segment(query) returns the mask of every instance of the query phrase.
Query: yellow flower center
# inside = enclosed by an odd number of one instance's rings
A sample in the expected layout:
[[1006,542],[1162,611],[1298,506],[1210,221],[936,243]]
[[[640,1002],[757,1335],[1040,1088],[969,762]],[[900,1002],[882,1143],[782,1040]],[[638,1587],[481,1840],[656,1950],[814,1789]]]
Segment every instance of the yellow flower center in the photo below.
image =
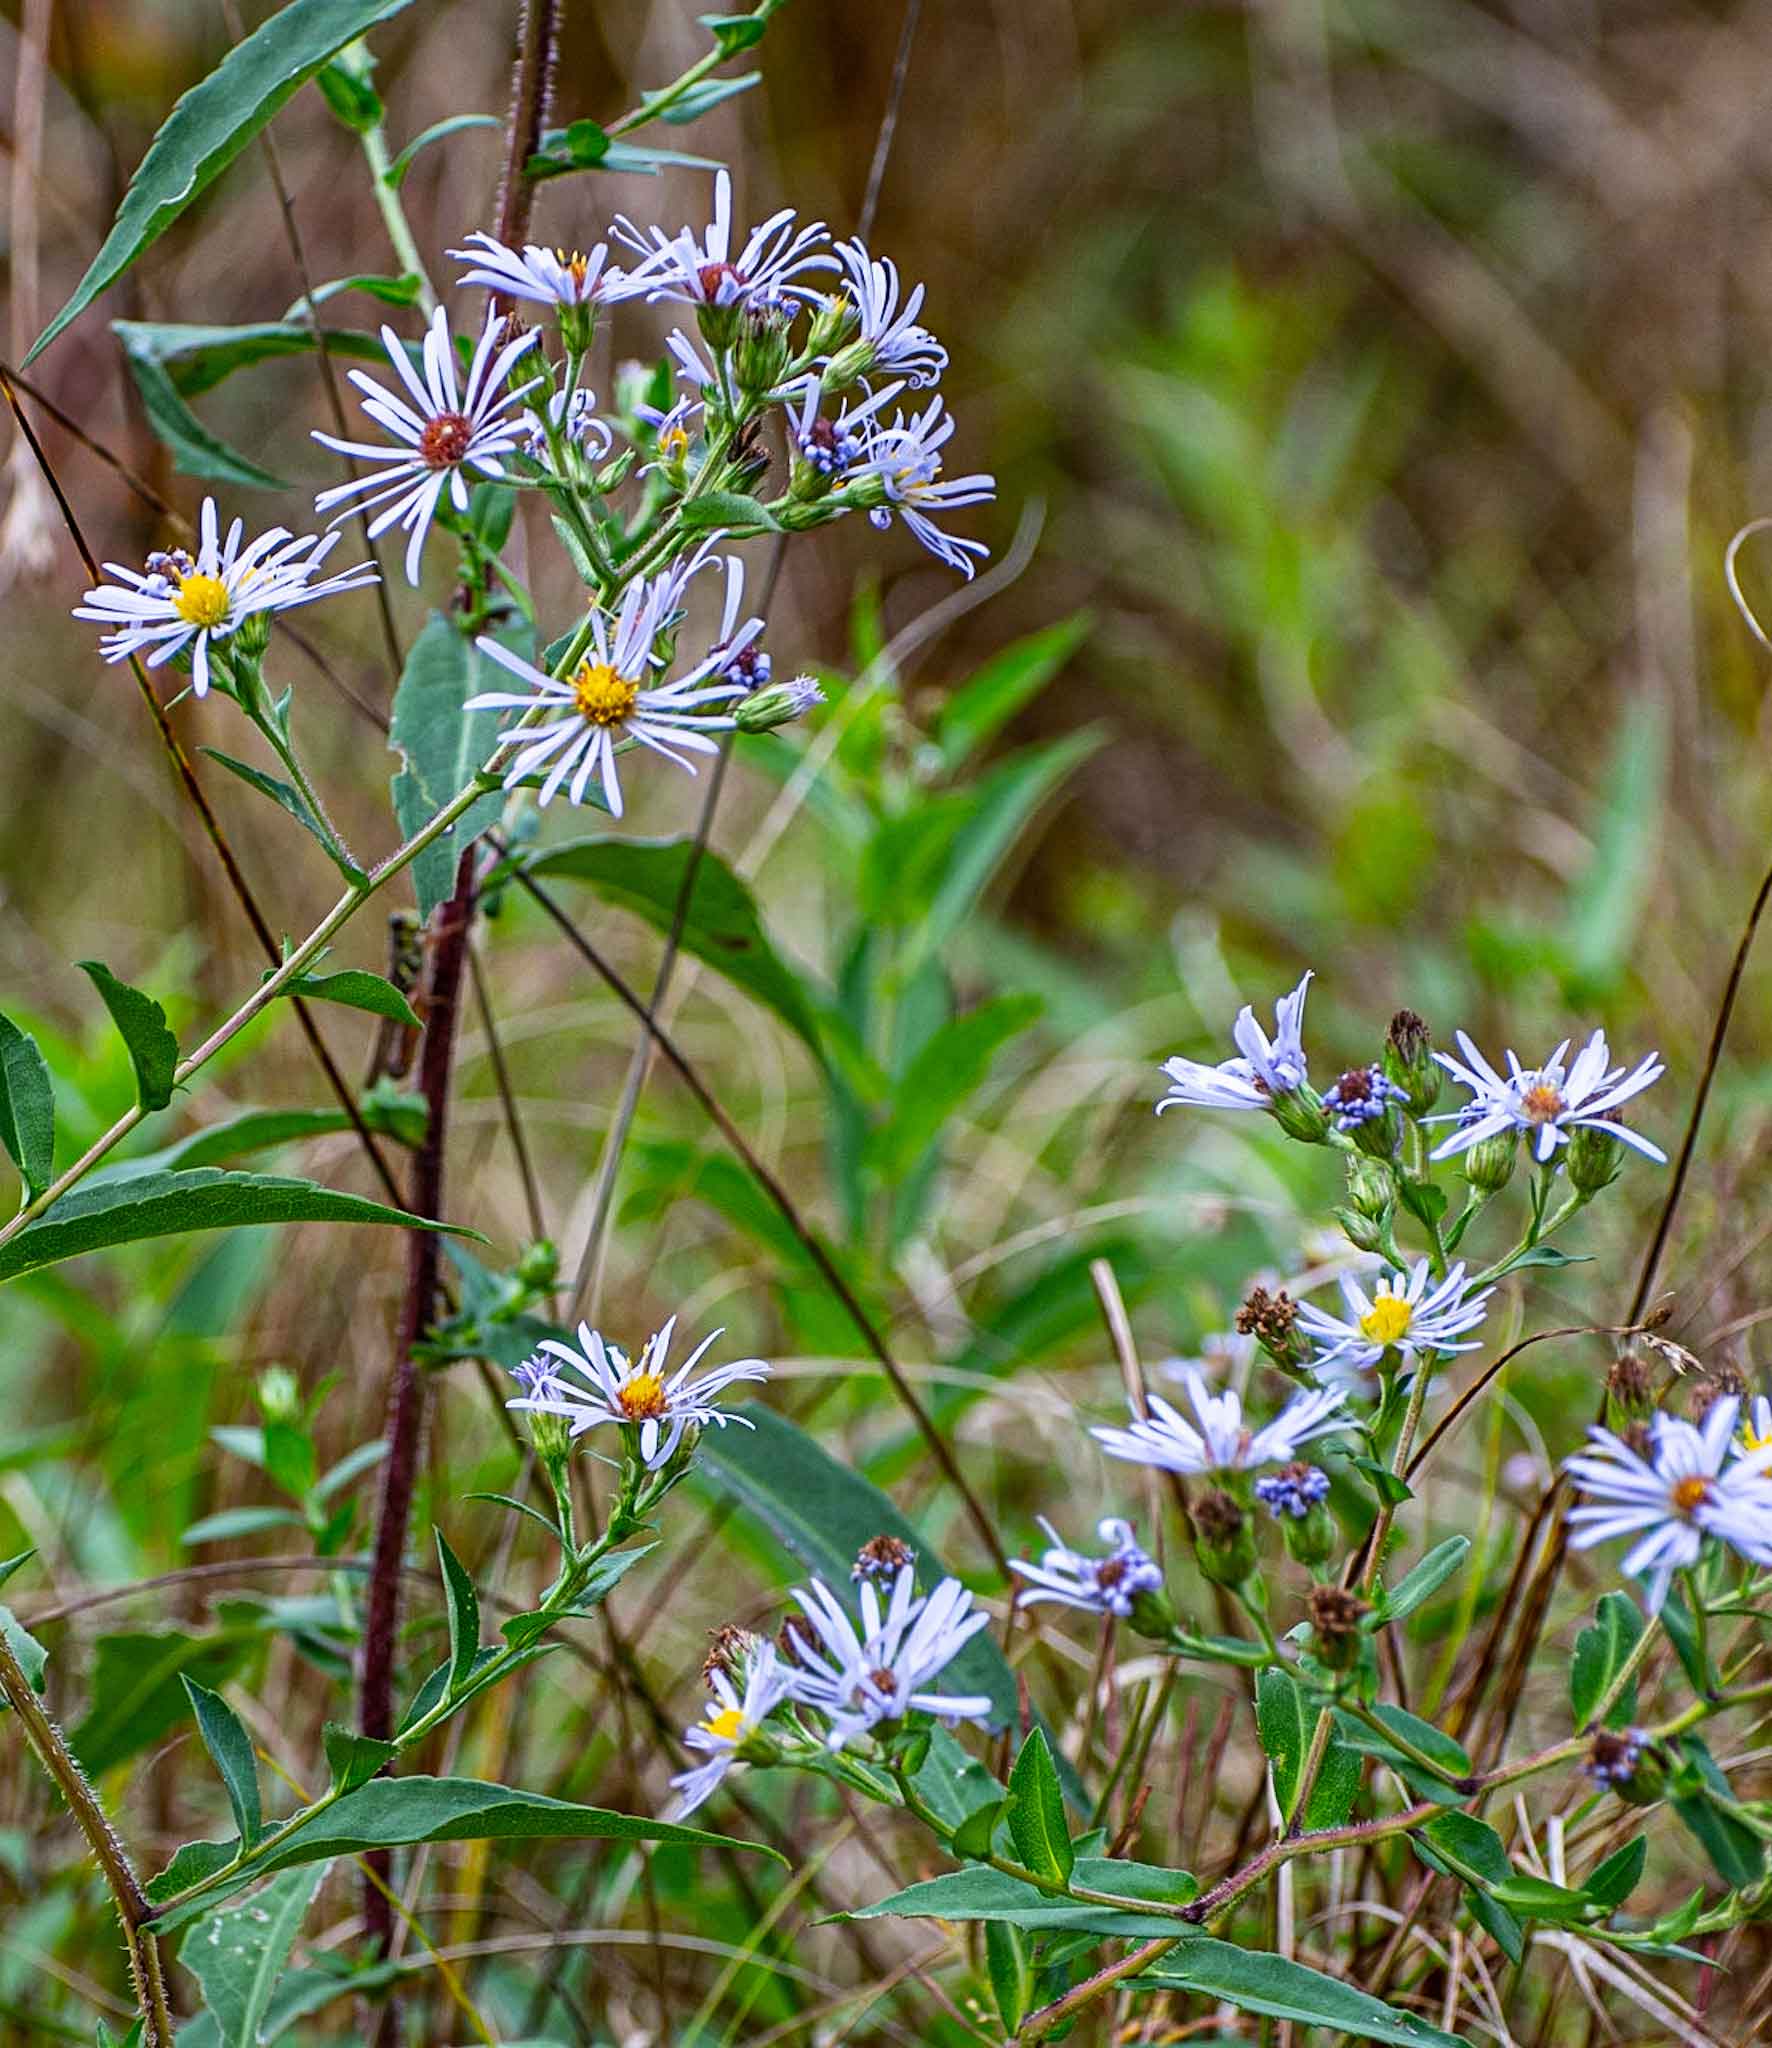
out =
[[673,426],[660,434],[658,444],[661,457],[670,462],[678,462],[686,457],[689,447],[689,436],[682,426]]
[[744,1718],[741,1709],[734,1707],[727,1707],[709,1715],[704,1725],[707,1733],[712,1736],[735,1743],[741,1739],[745,1731]]
[[173,601],[173,607],[180,617],[192,625],[212,629],[221,625],[227,618],[230,604],[228,589],[220,578],[205,574],[192,574],[183,578]]
[[602,728],[620,724],[634,709],[640,690],[638,681],[621,676],[608,663],[587,661],[581,664],[572,679],[571,686],[577,708],[588,723]]
[[643,1370],[625,1381],[618,1391],[617,1401],[623,1415],[630,1422],[661,1419],[669,1412],[664,1378],[656,1372]]
[[556,258],[567,272],[575,288],[582,291],[588,269],[588,259],[582,252],[575,250],[569,254],[564,250],[557,247],[555,251]]
[[1670,1492],[1670,1501],[1676,1512],[1684,1516],[1690,1516],[1708,1500],[1711,1490],[1711,1481],[1703,1475],[1691,1475],[1676,1482]]
[[1412,1324],[1413,1307],[1406,1298],[1394,1295],[1379,1295],[1371,1310],[1359,1319],[1360,1332],[1370,1342],[1388,1346],[1397,1344],[1408,1332]]

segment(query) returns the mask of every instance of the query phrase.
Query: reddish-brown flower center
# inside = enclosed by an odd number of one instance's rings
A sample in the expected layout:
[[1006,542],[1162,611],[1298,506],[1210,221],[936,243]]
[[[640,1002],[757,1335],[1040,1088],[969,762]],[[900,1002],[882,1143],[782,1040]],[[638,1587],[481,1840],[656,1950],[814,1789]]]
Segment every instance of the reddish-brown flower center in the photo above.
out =
[[1566,1107],[1562,1094],[1556,1087],[1546,1082],[1540,1081],[1524,1091],[1520,1099],[1521,1112],[1525,1120],[1537,1126],[1552,1122]]
[[1690,1475],[1676,1482],[1670,1492],[1670,1502],[1678,1514],[1689,1517],[1707,1501],[1711,1492],[1712,1480],[1702,1475]]
[[435,416],[425,425],[418,443],[420,458],[428,468],[439,470],[458,466],[466,455],[473,437],[472,423],[461,413],[445,412]]
[[716,301],[722,283],[729,278],[741,287],[745,282],[743,273],[730,263],[722,261],[702,266],[698,272],[698,279],[702,293],[709,302]]

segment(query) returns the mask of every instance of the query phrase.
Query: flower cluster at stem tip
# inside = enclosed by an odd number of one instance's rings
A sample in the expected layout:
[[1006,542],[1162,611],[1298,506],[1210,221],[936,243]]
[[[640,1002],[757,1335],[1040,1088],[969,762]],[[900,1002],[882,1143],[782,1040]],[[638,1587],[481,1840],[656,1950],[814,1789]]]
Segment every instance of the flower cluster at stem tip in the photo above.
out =
[[[476,488],[540,491],[592,600],[582,628],[532,662],[505,633],[479,632],[475,645],[517,685],[477,693],[465,707],[513,713],[490,764],[506,785],[624,813],[618,754],[635,749],[689,771],[731,731],[765,731],[803,716],[823,699],[810,676],[774,681],[760,617],[743,614],[744,565],[717,548],[724,534],[804,530],[859,510],[881,528],[900,522],[936,559],[970,578],[985,544],[946,530],[950,513],[995,495],[989,475],[944,476],[944,451],[955,427],[936,391],[948,354],[921,320],[924,286],[906,287],[893,263],[782,208],[746,234],[735,226],[731,178],[718,171],[710,222],[673,231],[618,216],[588,252],[509,246],[477,230],[456,250],[462,287],[494,295],[471,340],[458,338],[440,306],[416,345],[383,325],[387,372],[348,371],[377,440],[313,435],[352,464],[352,476],[315,497],[317,512],[364,519],[367,538],[403,534],[406,579],[416,586],[430,534],[445,526],[461,541],[464,592],[480,592],[470,630],[503,604],[489,595],[503,574],[476,529]],[[319,576],[335,540],[274,529],[246,544],[239,520],[222,541],[214,500],[204,502],[198,552],[163,551],[138,571],[113,562],[75,615],[104,625],[103,657],[188,668],[198,697],[217,682],[261,720],[255,678],[275,614],[377,581],[373,566]],[[624,367],[616,406],[603,410],[582,375],[600,320],[631,301],[680,308],[695,332],[674,328],[658,373]],[[705,570],[726,578],[720,629],[692,659],[677,658],[689,594]],[[769,506],[751,495],[767,466],[763,431],[772,418],[784,443],[788,488]],[[553,340],[504,310],[547,315]]]

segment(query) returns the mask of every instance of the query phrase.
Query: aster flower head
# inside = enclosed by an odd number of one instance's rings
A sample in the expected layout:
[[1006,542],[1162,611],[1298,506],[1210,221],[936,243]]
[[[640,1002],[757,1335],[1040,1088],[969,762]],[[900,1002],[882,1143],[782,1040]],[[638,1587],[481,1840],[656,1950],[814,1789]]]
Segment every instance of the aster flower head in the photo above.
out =
[[1390,1080],[1378,1064],[1352,1069],[1342,1074],[1322,1096],[1323,1107],[1333,1112],[1337,1128],[1345,1133],[1383,1117],[1389,1105],[1407,1100],[1408,1091]]
[[623,296],[643,294],[650,300],[672,299],[702,308],[739,309],[755,294],[803,299],[817,296],[814,287],[802,281],[810,271],[832,266],[823,222],[799,227],[794,209],[784,208],[769,217],[735,247],[730,176],[723,168],[716,175],[713,220],[700,234],[688,225],[673,235],[654,225],[641,229],[621,215],[612,222],[613,237],[641,258],[623,280]]
[[1648,1443],[1641,1449],[1605,1428],[1589,1428],[1589,1449],[1566,1460],[1564,1469],[1586,1498],[1569,1512],[1573,1546],[1584,1549],[1622,1536],[1636,1539],[1620,1564],[1624,1575],[1643,1579],[1650,1613],[1660,1611],[1674,1572],[1696,1564],[1707,1538],[1715,1538],[1755,1564],[1772,1565],[1772,1442],[1744,1454],[1734,1445],[1739,1403],[1728,1395],[1713,1405],[1700,1425],[1660,1413],[1648,1427]]
[[949,1695],[928,1688],[989,1620],[958,1580],[946,1577],[926,1598],[916,1595],[914,1565],[899,1570],[884,1606],[876,1583],[865,1578],[859,1586],[859,1626],[821,1580],[793,1593],[808,1626],[796,1629],[794,1697],[823,1716],[829,1724],[827,1743],[832,1749],[916,1710],[949,1721],[986,1718],[992,1705],[987,1696]]
[[1136,1543],[1131,1523],[1111,1516],[1098,1523],[1098,1536],[1108,1548],[1105,1555],[1093,1557],[1066,1547],[1051,1523],[1042,1517],[1038,1521],[1050,1544],[1038,1563],[1012,1559],[1010,1569],[1028,1583],[1019,1600],[1023,1608],[1043,1603],[1056,1603],[1088,1612],[1127,1619],[1139,1595],[1161,1591],[1164,1584],[1162,1568]]
[[1254,1490],[1256,1497],[1276,1520],[1290,1519],[1302,1520],[1329,1495],[1330,1485],[1328,1475],[1320,1468],[1305,1461],[1294,1461],[1256,1480]]
[[1524,1134],[1538,1163],[1550,1162],[1578,1128],[1594,1128],[1661,1164],[1667,1155],[1649,1140],[1615,1120],[1613,1113],[1656,1081],[1666,1070],[1656,1053],[1647,1054],[1632,1070],[1613,1065],[1605,1033],[1598,1029],[1572,1061],[1564,1065],[1570,1041],[1563,1041],[1540,1067],[1525,1069],[1510,1048],[1505,1076],[1492,1067],[1466,1032],[1455,1033],[1464,1058],[1437,1051],[1434,1059],[1471,1094],[1463,1110],[1433,1121],[1453,1121],[1458,1127],[1433,1150],[1433,1159],[1447,1158],[1510,1131]]
[[913,287],[900,306],[900,277],[891,260],[874,258],[859,240],[836,242],[834,251],[845,278],[827,302],[834,313],[847,312],[855,322],[852,336],[842,349],[828,359],[844,383],[874,372],[900,376],[917,388],[933,386],[948,363],[948,352],[917,319],[926,293],[921,282]]
[[725,577],[721,618],[710,657],[717,664],[712,672],[723,680],[737,683],[748,692],[764,688],[772,679],[771,657],[758,643],[765,626],[761,616],[743,617],[746,572],[742,558],[734,554],[724,557]]
[[1492,1287],[1466,1296],[1466,1266],[1460,1261],[1435,1285],[1428,1260],[1418,1260],[1407,1275],[1393,1272],[1380,1280],[1370,1296],[1351,1274],[1342,1274],[1340,1281],[1346,1315],[1339,1317],[1306,1302],[1297,1306],[1296,1323],[1319,1347],[1310,1364],[1319,1376],[1356,1389],[1364,1384],[1363,1375],[1378,1367],[1388,1351],[1398,1353],[1411,1369],[1423,1354],[1479,1349],[1483,1339],[1469,1335],[1484,1319]]
[[[748,1420],[719,1408],[716,1400],[731,1384],[766,1380],[770,1368],[759,1358],[744,1359],[692,1376],[721,1331],[710,1333],[674,1372],[668,1371],[668,1357],[676,1320],[673,1316],[645,1343],[636,1362],[582,1321],[578,1328],[579,1349],[545,1338],[539,1349],[553,1363],[553,1378],[505,1404],[512,1409],[558,1415],[569,1420],[573,1438],[605,1422],[637,1429],[639,1454],[646,1468],[656,1470],[671,1461],[687,1430],[735,1422],[752,1428]],[[545,1370],[539,1356],[533,1367]]]
[[954,431],[954,421],[945,415],[944,401],[938,396],[917,416],[898,415],[890,424],[871,424],[864,454],[851,471],[852,477],[870,479],[884,499],[868,515],[876,528],[887,530],[895,514],[924,548],[949,567],[970,579],[976,571],[974,558],[987,559],[990,550],[984,542],[947,534],[936,521],[950,511],[995,499],[995,477],[983,472],[944,480],[941,450]]
[[567,443],[580,448],[593,462],[607,459],[613,445],[613,434],[609,424],[597,415],[595,393],[586,388],[555,392],[548,400],[546,420],[534,408],[525,408],[520,415],[520,452],[538,464],[548,466],[550,459],[547,424],[551,424]]
[[1344,1389],[1311,1389],[1295,1394],[1278,1416],[1257,1430],[1245,1425],[1241,1400],[1235,1390],[1214,1394],[1202,1374],[1194,1370],[1185,1380],[1195,1419],[1192,1423],[1159,1395],[1149,1396],[1149,1414],[1135,1418],[1129,1428],[1094,1427],[1091,1432],[1111,1456],[1185,1475],[1244,1472],[1293,1460],[1302,1444],[1342,1426],[1338,1412],[1348,1397]]
[[1248,1004],[1241,1010],[1231,1032],[1238,1056],[1213,1067],[1176,1056],[1162,1067],[1172,1085],[1157,1106],[1158,1113],[1177,1105],[1239,1110],[1272,1110],[1277,1098],[1295,1093],[1308,1083],[1308,1065],[1302,1042],[1302,1017],[1312,974],[1308,970],[1294,989],[1277,1004],[1274,1036],[1270,1039]]
[[[834,417],[825,417],[821,410],[824,392],[821,380],[816,376],[805,379],[789,396],[788,423],[792,444],[802,463],[821,480],[839,482],[866,454],[870,424],[879,410],[904,388],[903,379],[883,387],[857,404],[842,407]],[[800,495],[807,495],[803,484]]]
[[200,515],[198,552],[162,551],[149,556],[141,573],[114,562],[103,565],[116,581],[91,588],[72,616],[110,627],[99,643],[104,660],[114,663],[138,654],[153,668],[189,651],[194,695],[204,696],[210,685],[210,650],[232,637],[249,618],[262,617],[376,583],[374,567],[364,566],[318,581],[313,580],[339,535],[294,537],[284,528],[273,528],[243,546],[244,524],[237,518],[222,537],[214,498],[206,498]]
[[527,686],[520,692],[482,692],[466,708],[498,708],[536,716],[505,729],[501,742],[520,742],[504,777],[510,788],[546,768],[537,801],[545,807],[563,787],[574,805],[583,803],[593,778],[599,778],[610,813],[620,819],[625,805],[616,763],[617,744],[631,740],[694,774],[689,754],[716,754],[711,732],[732,729],[734,719],[718,708],[745,692],[742,684],[725,678],[720,664],[734,661],[763,628],[761,620],[751,620],[728,646],[710,654],[682,675],[660,684],[647,680],[659,661],[653,644],[675,608],[666,579],[630,583],[613,622],[600,611],[591,613],[592,647],[568,677],[550,676],[487,635],[476,640],[480,650]]
[[1756,1395],[1743,1402],[1738,1418],[1738,1426],[1735,1442],[1739,1454],[1749,1457],[1772,1448],[1772,1401],[1762,1395]]
[[453,258],[472,265],[457,281],[462,288],[480,286],[511,299],[558,308],[581,308],[623,296],[623,273],[609,264],[607,244],[597,243],[588,254],[529,244],[516,251],[482,230],[467,235],[468,247],[448,251]]
[[671,1785],[680,1795],[672,1818],[681,1819],[706,1801],[776,1709],[788,1698],[793,1686],[793,1673],[781,1664],[774,1646],[762,1641],[749,1649],[742,1667],[742,1689],[724,1667],[711,1663],[707,1673],[712,1699],[705,1719],[685,1732],[683,1745],[708,1759],[671,1778]]
[[316,509],[346,506],[333,523],[353,510],[373,513],[366,530],[372,539],[396,524],[410,534],[404,563],[409,582],[416,586],[424,543],[446,489],[457,512],[468,511],[470,477],[504,478],[503,458],[520,449],[524,434],[522,418],[511,415],[524,393],[507,388],[510,371],[538,338],[534,331],[500,342],[505,322],[495,313],[489,313],[464,381],[460,378],[446,313],[439,307],[424,340],[422,377],[393,329],[384,325],[380,336],[404,395],[355,368],[348,373],[362,394],[363,410],[392,437],[394,445],[349,442],[318,431],[313,437],[323,445],[372,466],[370,473],[317,494]]

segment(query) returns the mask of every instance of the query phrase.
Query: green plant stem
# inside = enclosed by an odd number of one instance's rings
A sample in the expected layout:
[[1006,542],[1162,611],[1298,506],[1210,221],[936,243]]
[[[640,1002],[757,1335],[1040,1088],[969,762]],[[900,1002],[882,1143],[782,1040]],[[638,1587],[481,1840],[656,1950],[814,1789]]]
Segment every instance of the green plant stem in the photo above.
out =
[[0,1695],[12,1709],[25,1740],[61,1794],[88,1844],[115,1903],[143,2025],[144,2048],[172,2048],[174,2036],[156,1938],[147,1924],[151,1910],[124,1847],[109,1822],[88,1779],[39,1700],[4,1633],[0,1631]]
[[439,302],[406,215],[398,188],[387,179],[391,163],[384,130],[379,124],[359,135],[371,176],[372,189],[384,226],[402,269],[418,278],[418,301],[428,321],[435,313]]

